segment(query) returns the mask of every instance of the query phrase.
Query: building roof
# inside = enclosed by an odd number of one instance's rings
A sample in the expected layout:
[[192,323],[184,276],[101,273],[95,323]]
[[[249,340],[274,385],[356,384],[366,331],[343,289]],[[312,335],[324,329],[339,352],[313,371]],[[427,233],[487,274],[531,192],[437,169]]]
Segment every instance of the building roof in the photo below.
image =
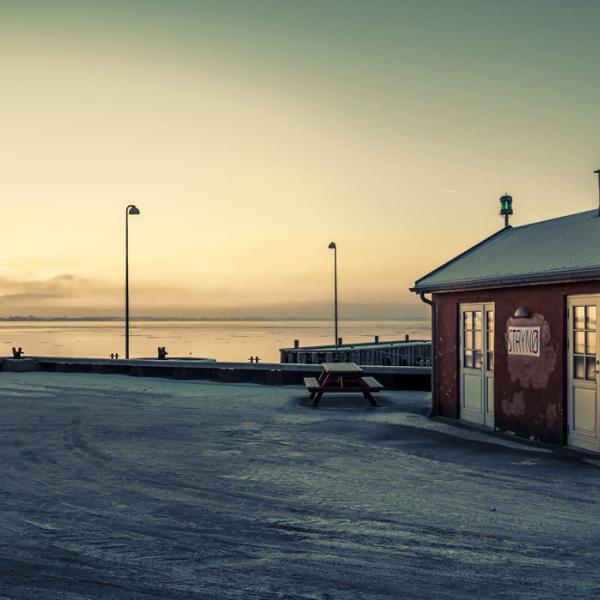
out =
[[505,286],[520,284],[600,277],[600,218],[596,209],[527,225],[503,229],[416,281],[412,291],[425,292]]

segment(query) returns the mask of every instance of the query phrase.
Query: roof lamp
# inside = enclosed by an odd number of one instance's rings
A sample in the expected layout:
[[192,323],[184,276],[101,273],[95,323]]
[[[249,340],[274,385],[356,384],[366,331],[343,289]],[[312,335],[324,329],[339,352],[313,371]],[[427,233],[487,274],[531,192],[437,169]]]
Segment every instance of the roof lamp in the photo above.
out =
[[505,227],[509,227],[509,216],[513,214],[512,205],[512,196],[506,194],[500,197],[501,210],[499,214],[504,217],[505,221]]

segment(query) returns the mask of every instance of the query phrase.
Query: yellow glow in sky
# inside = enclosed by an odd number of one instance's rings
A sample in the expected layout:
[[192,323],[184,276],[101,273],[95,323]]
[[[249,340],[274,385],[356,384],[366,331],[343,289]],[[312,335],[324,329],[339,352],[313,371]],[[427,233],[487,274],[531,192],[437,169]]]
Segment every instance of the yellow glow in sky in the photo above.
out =
[[[348,316],[391,318],[422,312],[419,302],[406,291],[416,278],[501,227],[497,197],[507,191],[515,196],[515,224],[592,208],[596,200],[591,169],[600,167],[598,120],[584,114],[587,107],[598,105],[599,87],[574,88],[578,75],[565,64],[536,62],[536,46],[511,68],[500,55],[486,56],[490,49],[471,23],[471,39],[447,37],[449,45],[422,47],[436,38],[435,22],[410,39],[401,36],[402,18],[395,29],[374,11],[370,35],[344,26],[357,15],[330,16],[337,29],[312,29],[324,15],[306,13],[300,26],[295,19],[245,24],[234,9],[202,36],[170,22],[94,23],[94,14],[62,23],[6,10],[1,40],[0,155],[2,212],[0,244],[0,314],[66,315],[119,314],[122,304],[125,205],[135,202],[143,214],[130,220],[133,314],[181,315],[324,316],[330,313],[333,256],[326,245],[334,239],[339,247],[340,291]],[[457,32],[467,25],[456,14],[448,26]],[[178,3],[171,8],[184,20],[186,8]],[[551,22],[541,43],[551,44]],[[229,31],[227,18],[245,35]]]

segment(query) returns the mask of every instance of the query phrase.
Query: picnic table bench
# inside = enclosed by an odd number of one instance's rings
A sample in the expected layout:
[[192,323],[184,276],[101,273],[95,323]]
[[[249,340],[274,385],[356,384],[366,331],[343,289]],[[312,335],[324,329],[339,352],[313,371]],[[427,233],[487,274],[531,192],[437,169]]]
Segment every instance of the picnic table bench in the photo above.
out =
[[321,398],[324,393],[362,393],[365,398],[374,407],[378,406],[371,394],[382,390],[384,386],[373,377],[364,375],[363,369],[354,363],[322,363],[323,371],[318,378],[312,377],[308,377],[304,378],[304,382],[312,400],[312,406],[317,407]]

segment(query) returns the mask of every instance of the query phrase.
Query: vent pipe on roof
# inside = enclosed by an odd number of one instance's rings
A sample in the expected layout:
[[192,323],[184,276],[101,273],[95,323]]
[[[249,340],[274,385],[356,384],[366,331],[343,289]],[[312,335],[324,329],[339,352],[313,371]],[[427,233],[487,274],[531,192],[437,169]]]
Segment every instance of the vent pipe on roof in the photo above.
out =
[[505,224],[504,225],[506,229],[510,226],[509,221],[509,217],[513,214],[512,205],[512,196],[506,194],[500,197],[501,210],[499,214],[504,217]]
[[593,172],[598,175],[598,179],[599,197],[599,205],[598,214],[600,217],[600,169]]

